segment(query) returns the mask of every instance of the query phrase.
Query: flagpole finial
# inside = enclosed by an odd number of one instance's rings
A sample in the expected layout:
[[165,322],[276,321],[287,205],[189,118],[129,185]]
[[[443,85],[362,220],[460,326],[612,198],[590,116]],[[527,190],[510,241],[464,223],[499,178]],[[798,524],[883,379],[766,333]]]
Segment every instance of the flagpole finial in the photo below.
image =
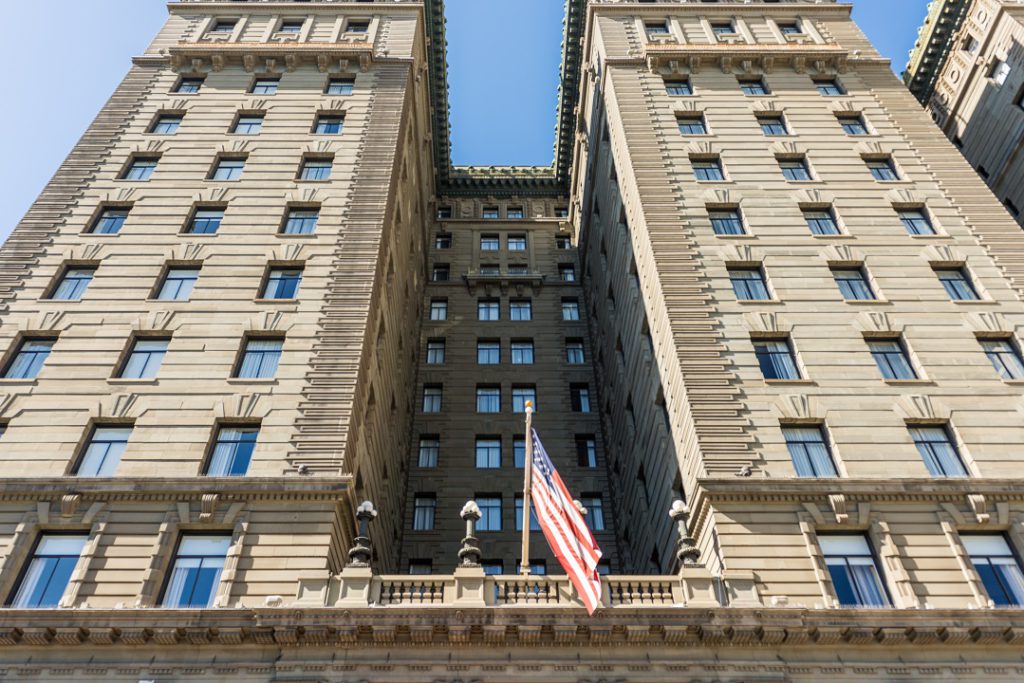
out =
[[534,408],[533,401],[527,400],[525,403],[525,412],[531,414],[534,412]]

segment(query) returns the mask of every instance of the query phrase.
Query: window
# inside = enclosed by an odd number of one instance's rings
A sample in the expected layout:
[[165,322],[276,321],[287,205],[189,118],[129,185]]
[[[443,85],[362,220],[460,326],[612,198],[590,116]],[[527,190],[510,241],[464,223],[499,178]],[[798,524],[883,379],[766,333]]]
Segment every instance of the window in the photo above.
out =
[[931,475],[937,477],[964,477],[968,476],[957,448],[951,438],[949,430],[946,425],[926,426],[909,426],[911,435],[926,466]]
[[581,500],[582,505],[586,509],[587,513],[584,519],[588,527],[593,531],[604,531],[606,527],[604,518],[603,503],[601,496],[596,494],[584,494]]
[[282,230],[282,234],[293,235],[306,235],[315,233],[319,216],[319,209],[288,209]]
[[255,135],[260,133],[263,125],[264,118],[264,114],[240,114],[237,118],[231,132],[240,135]]
[[237,19],[216,19],[209,30],[214,33],[232,33],[237,23]]
[[248,471],[259,433],[259,426],[222,426],[218,428],[206,474],[213,477],[234,476],[244,476]]
[[480,250],[488,252],[493,251],[500,251],[500,239],[498,235],[488,234],[486,235],[482,235],[480,239]]
[[84,448],[75,472],[76,476],[83,477],[109,477],[113,475],[127,446],[128,441],[132,431],[132,427],[100,426],[95,426],[87,443]]
[[134,342],[131,350],[119,374],[120,378],[141,379],[151,379],[156,377],[167,351],[169,339],[149,338],[138,338]]
[[425,385],[423,390],[422,413],[437,413],[441,412],[442,406],[442,398],[443,390],[440,385]]
[[278,28],[278,32],[283,33],[300,33],[306,21],[302,19],[282,19]]
[[481,469],[501,468],[501,442],[499,438],[495,437],[477,437],[475,448],[475,456],[476,468]]
[[770,94],[770,92],[762,79],[741,79],[739,82],[740,88],[743,94],[749,96],[764,96]]
[[692,161],[694,176],[697,181],[724,181],[725,179],[723,168],[719,159],[708,159],[706,160],[696,160]]
[[500,412],[500,387],[496,386],[477,386],[476,391],[476,411],[479,413],[496,413]]
[[439,365],[445,363],[446,343],[445,339],[432,339],[427,341],[426,356],[426,360],[427,364],[434,364]]
[[447,320],[448,303],[446,299],[432,299],[430,305],[430,321],[443,321]]
[[55,339],[29,338],[23,340],[14,356],[10,362],[4,374],[5,379],[35,379],[42,368],[56,341]]
[[266,299],[296,299],[303,276],[303,270],[299,268],[270,268],[261,298]]
[[554,211],[554,216],[557,218],[568,218],[569,212],[568,207],[556,207]]
[[[487,576],[494,576],[501,575],[505,572],[502,560],[481,560],[481,567],[486,577]],[[498,590],[496,586],[495,590]]]
[[823,427],[819,425],[806,427],[784,426],[782,430],[793,465],[798,477],[834,477],[838,475],[824,431]]
[[523,219],[524,217],[524,211],[523,207],[508,207],[506,211],[506,218],[510,220]]
[[[530,574],[534,576],[543,576],[547,574],[546,569],[546,561],[542,560],[531,559],[529,563]],[[520,574],[522,569],[521,562],[516,562],[516,573]]]
[[782,159],[778,161],[784,177],[788,181],[810,181],[812,178],[806,158],[801,157],[793,159]]
[[677,115],[677,124],[680,132],[684,135],[706,135],[708,131],[706,125],[703,115]]
[[322,114],[317,117],[314,132],[318,134],[336,135],[341,133],[344,125],[344,117],[340,115],[326,115]]
[[757,117],[759,125],[763,134],[767,136],[783,136],[790,135],[787,126],[783,117],[779,115],[763,115]]
[[1020,218],[1020,210],[1013,202],[1009,197],[1008,197],[1003,200],[1003,205],[1011,215],[1015,218]]
[[575,447],[577,458],[577,465],[581,467],[593,468],[597,467],[597,461],[596,442],[593,436],[575,436]]
[[156,299],[163,300],[188,300],[192,292],[199,275],[200,269],[191,267],[172,267],[167,270]]
[[368,32],[369,28],[369,20],[348,20],[346,27],[346,32],[351,33],[364,34]]
[[500,218],[499,209],[498,207],[484,207],[482,210],[482,218],[491,220]]
[[559,264],[558,268],[559,270],[559,277],[562,282],[576,282],[575,266],[571,264]]
[[203,84],[204,80],[203,78],[194,78],[190,77],[180,79],[174,91],[176,94],[194,94],[199,93]]
[[479,275],[484,276],[500,276],[500,266],[497,264],[482,264],[479,268]]
[[478,320],[483,321],[498,321],[500,318],[500,301],[497,299],[480,299],[478,302]]
[[777,24],[780,31],[783,35],[798,35],[803,33],[803,32],[798,22],[780,22]]
[[279,83],[279,78],[266,78],[264,77],[255,79],[250,91],[253,94],[272,95],[278,93]]
[[[514,510],[515,524],[515,530],[520,532],[522,531],[523,511],[523,498],[522,494],[516,494],[514,502],[515,512]],[[542,531],[537,519],[535,506],[531,504],[530,517],[530,532]]]
[[807,225],[813,235],[839,235],[840,231],[834,211],[830,208],[822,209],[803,209],[802,212]]
[[529,300],[510,300],[510,319],[513,321],[532,321],[532,302]]
[[480,510],[481,517],[476,526],[477,531],[502,531],[502,503],[500,495],[487,494],[482,496],[478,494],[474,498],[476,503]]
[[866,164],[874,179],[880,181],[896,181],[900,179],[895,167],[893,160],[890,158],[880,158],[876,159],[867,159]]
[[529,365],[534,363],[534,344],[532,340],[513,340],[511,343],[511,361],[513,365]]
[[500,342],[496,340],[478,340],[477,347],[477,361],[479,365],[496,365],[500,363]]
[[886,340],[868,340],[867,342],[870,352],[885,380],[908,380],[917,379],[917,375],[904,346],[900,339],[888,339]]
[[667,23],[663,21],[661,22],[645,22],[645,31],[648,37],[656,35],[668,35],[669,31]]
[[562,299],[562,317],[563,321],[580,321],[580,309],[578,300],[574,299]]
[[740,235],[745,234],[742,217],[739,209],[733,208],[727,209],[709,210],[709,216],[713,230],[716,235]]
[[962,44],[962,49],[966,51],[971,54],[976,53],[980,46],[980,44],[977,38],[971,35],[967,35]]
[[591,411],[589,387],[585,384],[572,384],[570,388],[571,407],[574,412],[587,413]]
[[182,115],[163,114],[158,116],[151,127],[149,132],[152,134],[171,135],[177,132],[183,119]]
[[332,95],[351,95],[354,90],[354,78],[330,78],[328,82],[325,94]]
[[218,590],[227,555],[232,539],[227,536],[185,535],[181,539],[175,554],[174,561],[162,603],[164,608],[206,608],[211,606]]
[[584,364],[585,360],[584,345],[583,341],[578,339],[570,339],[566,341],[566,362],[569,364]]
[[997,606],[1024,606],[1024,575],[1019,561],[1003,535],[965,535],[961,539],[982,582],[991,601]]
[[219,158],[216,163],[209,179],[221,181],[234,181],[241,178],[245,167],[245,158]]
[[997,59],[993,63],[989,73],[989,78],[993,79],[997,85],[1003,85],[1006,81],[1011,71],[1011,67],[1006,61]]
[[665,85],[666,91],[669,96],[689,96],[693,95],[693,90],[690,81],[687,79],[665,79]]
[[96,267],[67,267],[63,272],[57,284],[49,298],[54,300],[69,301],[79,301],[84,294],[92,280],[96,271]]
[[434,529],[436,506],[436,498],[434,494],[417,494],[414,499],[414,508],[413,531],[430,531]]
[[513,436],[513,446],[514,466],[517,468],[523,468],[525,465],[525,458],[526,446],[525,437],[521,436]]
[[119,179],[125,180],[138,181],[144,181],[149,179],[157,167],[158,157],[133,157],[129,162]]
[[509,252],[521,252],[526,251],[527,244],[526,235],[520,234],[515,234],[507,236],[507,248]]
[[419,442],[418,457],[418,466],[422,468],[437,468],[440,448],[440,437],[435,435],[421,437]]
[[843,95],[846,93],[837,80],[833,79],[823,79],[819,80],[815,80],[815,86],[820,95],[827,96],[838,96]]
[[571,238],[567,236],[556,236],[556,249],[563,250],[571,249],[572,247]]
[[283,339],[261,338],[250,338],[245,340],[243,352],[235,376],[239,378],[249,378],[253,379],[266,378],[273,378],[277,371],[281,356],[283,344]]
[[330,179],[332,173],[333,159],[327,158],[310,157],[304,159],[301,166],[299,179],[309,181],[326,181]]
[[851,301],[860,301],[875,300],[876,298],[865,271],[861,268],[832,268],[832,274],[844,300]]
[[951,300],[958,301],[975,300],[979,300],[980,298],[967,273],[963,267],[954,267],[950,268],[935,268],[936,274]]
[[760,267],[735,267],[728,270],[730,279],[736,298],[741,301],[768,300],[772,299],[763,271]]
[[986,355],[1003,380],[1019,380],[1024,379],[1024,361],[1018,348],[1012,339],[988,339],[979,341]]
[[451,234],[443,233],[439,233],[435,235],[434,248],[438,250],[443,250],[450,249],[452,245],[452,238]]
[[123,226],[130,212],[130,208],[106,208],[101,210],[99,214],[90,227],[89,233],[96,234],[118,234]]
[[428,575],[432,574],[433,570],[432,560],[415,559],[417,560],[409,560],[408,571],[408,575]]
[[450,279],[450,266],[447,264],[439,264],[434,265],[432,268],[431,279],[434,282],[448,282]]
[[838,115],[838,121],[843,131],[848,135],[857,136],[868,135],[869,132],[862,116],[855,114],[850,115]]
[[185,232],[189,234],[216,234],[221,224],[225,214],[224,210],[220,208],[204,207],[197,207],[193,212],[187,225]]
[[508,269],[508,275],[517,275],[515,276],[528,275],[529,271],[527,264],[509,264]]
[[714,22],[711,22],[711,28],[714,35],[720,40],[725,37],[730,37],[736,33],[735,27],[732,21],[718,21]]
[[525,413],[526,406],[526,402],[531,402],[534,408],[537,409],[536,390],[534,386],[514,386],[512,388],[512,408],[514,413]]
[[775,340],[761,340],[753,342],[755,353],[762,373],[765,380],[796,380],[802,378],[791,346],[788,339],[777,339]]
[[885,607],[890,604],[881,580],[875,560],[866,536],[859,535],[821,535],[818,539],[840,607]]
[[936,231],[932,223],[924,209],[904,209],[897,212],[902,223],[910,235],[935,235]]
[[17,590],[9,605],[14,608],[27,609],[55,608],[59,606],[88,538],[84,535],[45,534],[40,537],[24,572]]

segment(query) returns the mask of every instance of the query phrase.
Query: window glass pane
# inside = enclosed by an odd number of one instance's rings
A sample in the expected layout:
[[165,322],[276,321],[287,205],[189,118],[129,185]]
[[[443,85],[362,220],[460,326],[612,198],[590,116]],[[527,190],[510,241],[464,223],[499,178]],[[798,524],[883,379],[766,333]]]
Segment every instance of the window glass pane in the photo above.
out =
[[131,161],[122,178],[128,180],[148,180],[157,166],[157,160],[154,158],[136,158]]
[[197,537],[182,537],[164,595],[163,606],[170,608],[203,608],[211,606],[216,595],[230,542],[228,537]]
[[865,135],[869,133],[862,118],[858,116],[840,116],[838,120],[844,132],[849,135]]
[[484,469],[501,467],[501,441],[498,439],[480,439],[478,438],[476,442],[475,456],[476,462],[476,467]]
[[200,78],[182,78],[175,90],[176,93],[183,94],[194,94],[199,92],[202,86],[204,79]]
[[916,379],[917,376],[903,346],[899,340],[880,340],[868,342],[869,349],[880,371],[885,379]]
[[417,496],[414,500],[414,510],[413,529],[419,531],[428,531],[434,529],[434,524],[436,504],[436,499],[433,497]]
[[706,125],[703,117],[677,117],[678,128],[681,134],[688,135],[703,135],[707,133]]
[[427,413],[437,413],[441,411],[442,403],[442,388],[434,386],[426,386],[424,388],[422,408],[422,412]]
[[1015,380],[1024,379],[1024,362],[1015,344],[1010,340],[1002,339],[998,340],[981,340],[982,347],[993,366],[1004,380]]
[[478,352],[477,363],[483,365],[494,365],[500,363],[500,342],[494,341],[482,341],[478,343]]
[[244,170],[245,163],[245,159],[220,159],[217,164],[213,173],[210,179],[217,180],[230,181],[240,179]]
[[812,234],[817,235],[836,235],[840,234],[839,228],[833,212],[827,208],[820,210],[804,210],[803,213],[805,220]]
[[562,316],[564,321],[577,321],[580,319],[579,314],[579,305],[577,301],[573,300],[563,300],[562,305]]
[[224,210],[218,209],[197,209],[194,213],[189,225],[188,232],[196,234],[214,234],[218,231],[224,216]]
[[718,235],[739,235],[745,232],[740,212],[736,209],[730,209],[726,210],[721,210],[709,211],[709,215],[714,233]]
[[771,136],[781,136],[788,135],[788,129],[782,117],[759,117],[758,121],[763,134]]
[[166,300],[185,300],[189,299],[199,275],[199,269],[195,268],[170,268],[167,273],[157,299]]
[[430,313],[430,320],[435,321],[443,321],[447,319],[447,301],[435,301],[437,300],[431,302]]
[[511,362],[515,365],[532,364],[534,361],[534,346],[532,341],[513,341],[511,344]]
[[980,299],[972,284],[964,271],[960,269],[944,269],[936,271],[940,281],[949,296],[951,300],[975,300]]
[[794,467],[799,477],[837,477],[838,473],[833,460],[822,428],[817,426],[805,427],[791,427],[783,427],[783,432]]
[[719,160],[709,160],[707,161],[693,161],[692,163],[695,179],[699,181],[720,181],[724,180],[724,174]]
[[277,79],[260,78],[255,80],[251,92],[254,94],[276,94],[278,90],[279,82]]
[[87,536],[53,535],[44,535],[40,539],[35,551],[30,559],[27,567],[11,606],[23,609],[52,608],[57,607],[66,590],[87,540]]
[[297,297],[303,274],[302,269],[272,269],[269,273],[265,288],[262,297],[266,299],[293,299]]
[[867,165],[872,175],[876,180],[885,181],[891,181],[900,179],[896,172],[894,164],[891,159],[871,159],[867,161]]
[[931,474],[938,477],[964,477],[968,475],[960,457],[957,447],[952,441],[946,428],[942,426],[918,426],[909,428],[911,435],[926,466]]
[[740,84],[741,91],[746,95],[758,96],[770,94],[762,80],[742,80]]
[[865,274],[859,269],[836,269],[832,271],[838,287],[842,295],[845,300],[873,300],[875,297]]
[[303,164],[300,177],[304,180],[329,180],[332,172],[333,161],[328,159],[306,159]]
[[167,339],[137,339],[122,371],[121,377],[126,378],[150,379],[156,377],[166,353],[168,343]]
[[502,528],[501,497],[476,497],[475,501],[480,510],[481,517],[476,526],[478,531],[500,531]]
[[260,133],[263,123],[264,117],[261,115],[243,115],[238,117],[234,129],[231,131],[236,134],[243,134],[247,135]]
[[124,224],[129,213],[129,209],[107,209],[102,211],[94,223],[91,232],[95,234],[115,234],[119,233]]
[[534,387],[512,387],[512,405],[514,413],[524,413],[526,401],[530,401],[535,409],[537,408],[536,391]]
[[162,115],[157,118],[152,127],[150,132],[154,134],[174,134],[179,128],[183,118],[177,115]]
[[771,297],[762,270],[754,268],[729,269],[729,275],[735,295],[738,300],[769,300]]
[[312,234],[315,232],[319,215],[319,211],[314,209],[300,210],[294,209],[289,210],[283,231],[284,234]]
[[54,340],[36,339],[28,339],[22,342],[5,375],[9,379],[31,379],[36,377],[41,370],[55,342]]
[[820,536],[819,541],[839,603],[843,606],[868,606],[881,607],[888,606],[889,602],[871,552],[864,537],[860,536]]
[[422,468],[432,468],[437,467],[439,455],[440,441],[439,437],[422,437],[419,442],[418,461],[418,466]]
[[120,461],[132,431],[131,427],[96,427],[93,432],[82,456],[76,475],[82,477],[109,477],[113,475]]
[[921,210],[904,210],[899,212],[900,219],[909,234],[914,235],[928,235],[937,234],[928,216]]
[[688,96],[693,94],[693,90],[689,81],[684,79],[678,80],[666,80],[665,83],[667,93],[671,96]]
[[495,413],[500,412],[500,388],[496,387],[477,387],[477,413]]
[[326,94],[333,95],[349,95],[353,93],[354,87],[354,79],[344,78],[333,78],[329,81]]
[[283,341],[279,339],[257,339],[247,340],[237,375],[240,378],[272,378],[276,374],[282,351]]
[[80,300],[87,289],[93,278],[95,272],[95,268],[68,268],[64,272],[59,283],[52,294],[51,298],[55,300],[74,301]]
[[807,181],[811,180],[810,172],[805,160],[799,159],[781,160],[779,163],[785,179],[791,181]]
[[753,346],[763,375],[766,380],[791,379],[800,379],[800,374],[791,348],[787,340],[768,340],[764,341],[756,341]]
[[206,475],[215,477],[228,476],[243,476],[247,473],[249,468],[259,432],[259,428],[221,427],[218,432],[209,466]]
[[528,301],[512,301],[510,304],[510,318],[514,321],[528,321],[532,320],[532,303]]
[[318,134],[339,134],[343,131],[344,117],[339,115],[321,115],[317,120],[315,131]]

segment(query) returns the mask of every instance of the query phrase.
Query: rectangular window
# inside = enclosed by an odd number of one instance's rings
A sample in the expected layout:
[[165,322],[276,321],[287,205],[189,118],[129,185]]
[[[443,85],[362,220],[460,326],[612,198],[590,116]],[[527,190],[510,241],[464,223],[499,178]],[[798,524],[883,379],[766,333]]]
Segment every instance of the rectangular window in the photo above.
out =
[[577,458],[577,465],[581,467],[592,468],[597,468],[597,461],[596,442],[593,436],[585,435],[587,436],[575,436],[575,447]]
[[477,437],[475,448],[475,456],[476,468],[481,469],[495,469],[501,467],[501,443],[500,438],[494,437]]
[[317,117],[316,124],[314,129],[316,134],[335,135],[342,133],[344,122],[344,117],[340,115],[321,115]]
[[868,135],[869,132],[863,119],[860,115],[839,115],[838,120],[842,129],[847,135],[858,136]]
[[885,607],[890,605],[874,557],[866,537],[859,535],[835,535],[819,536],[819,542],[839,604],[844,607]]
[[831,208],[823,209],[802,209],[803,216],[808,227],[813,235],[840,235],[840,230],[834,212]]
[[314,234],[317,226],[319,215],[319,209],[289,209],[286,216],[282,229],[282,234],[293,235],[305,235]]
[[242,176],[245,166],[245,158],[220,158],[216,163],[209,179],[221,181],[232,181],[239,180]]
[[476,526],[477,531],[502,531],[502,501],[499,495],[489,495],[475,495],[475,501],[480,510],[481,517]]
[[299,268],[271,268],[268,273],[267,280],[260,298],[267,299],[280,299],[287,300],[296,299],[303,276],[303,270]]
[[884,379],[893,380],[908,380],[917,379],[917,375],[901,340],[897,339],[888,339],[886,340],[868,340],[867,342],[870,352]]
[[282,19],[277,30],[281,33],[300,33],[306,21],[302,19]]
[[174,92],[178,94],[194,94],[199,93],[204,82],[204,78],[183,78],[179,80]]
[[684,135],[707,135],[707,130],[706,123],[703,115],[679,115],[677,118],[677,124],[680,132]]
[[513,321],[532,321],[532,302],[529,300],[510,300],[510,319]]
[[527,264],[509,264],[508,269],[508,275],[529,275],[529,270]]
[[448,264],[435,264],[432,268],[431,281],[436,282],[448,282],[450,279],[450,268]]
[[832,274],[844,300],[851,301],[860,301],[875,300],[876,298],[867,276],[862,268],[833,268]]
[[95,275],[96,267],[70,267],[65,269],[52,293],[49,298],[54,300],[67,301],[77,301],[81,299]]
[[245,340],[243,352],[236,372],[235,377],[257,379],[274,377],[278,368],[282,352],[283,339],[251,338]]
[[576,339],[568,339],[566,342],[566,362],[569,364],[584,364],[585,362],[584,344],[582,340]]
[[971,559],[972,564],[982,582],[991,601],[998,607],[1018,607],[1024,605],[1024,575],[1020,563],[1004,535],[972,535],[963,534],[961,539]]
[[524,219],[524,211],[523,207],[508,207],[506,211],[506,218],[510,220]]
[[936,231],[931,221],[926,213],[923,209],[898,210],[899,218],[909,234],[914,235],[935,235]]
[[724,181],[725,179],[723,168],[719,159],[709,159],[707,160],[696,160],[692,161],[694,176],[697,181]]
[[254,81],[250,91],[253,94],[272,95],[278,93],[279,83],[279,78],[257,78]]
[[428,575],[432,574],[433,570],[432,560],[410,560],[408,567],[408,575]]
[[170,339],[146,338],[138,338],[134,342],[131,350],[119,374],[120,378],[141,379],[151,379],[156,377],[166,354]]
[[937,276],[951,300],[958,301],[975,300],[979,300],[980,298],[965,269],[962,267],[958,268],[934,268]]
[[364,34],[369,32],[369,20],[348,20],[345,31],[348,33]]
[[522,252],[526,251],[527,245],[527,240],[526,235],[520,234],[514,234],[512,235],[508,235],[507,240],[507,248],[509,252]]
[[[522,494],[516,494],[514,502],[515,509],[514,513],[515,519],[515,530],[521,532],[522,530],[523,506],[523,498]],[[530,516],[530,532],[542,531],[536,516],[535,506],[531,505]]]
[[1003,85],[1006,81],[1011,71],[1011,66],[1006,61],[997,59],[993,63],[988,76],[993,79],[997,85]]
[[228,551],[231,543],[231,536],[186,535],[181,538],[177,549],[162,603],[164,608],[207,608],[211,606],[217,594]]
[[436,506],[436,498],[434,494],[417,494],[414,499],[414,508],[413,531],[429,531],[434,530]]
[[496,264],[482,264],[478,271],[481,276],[496,276],[500,275],[500,266]]
[[185,231],[188,234],[216,234],[218,231],[224,217],[225,213],[224,209],[208,207],[198,207],[193,211]]
[[504,571],[503,561],[499,560],[481,560],[481,567],[486,577],[487,576],[495,576],[502,575]]
[[14,608],[29,609],[57,608],[64,595],[88,538],[84,535],[43,534],[40,538],[29,560],[16,592],[9,605]]
[[563,250],[571,249],[572,247],[571,238],[566,236],[556,236],[556,249]]
[[433,364],[437,365],[444,364],[446,352],[446,341],[443,339],[432,339],[427,341],[426,356],[426,360],[427,364]]
[[663,21],[661,22],[645,22],[645,31],[648,36],[659,35],[665,35],[669,34],[668,24]]
[[587,413],[591,412],[590,394],[588,385],[584,384],[572,384],[570,388],[571,407],[574,412]]
[[478,299],[478,320],[483,321],[498,321],[500,318],[500,301],[496,299]]
[[218,428],[206,474],[212,477],[243,476],[248,472],[259,433],[259,428],[255,426],[248,427],[240,426],[222,426]]
[[562,317],[563,321],[580,321],[580,310],[578,300],[574,299],[562,299]]
[[533,386],[514,386],[512,388],[512,405],[513,413],[525,413],[527,402],[531,402],[534,408],[537,409],[537,399],[536,388]]
[[968,476],[957,448],[950,435],[948,428],[942,424],[937,426],[910,426],[909,430],[917,448],[930,474],[936,477],[964,477]]
[[822,426],[799,427],[793,426],[784,426],[782,430],[793,465],[798,477],[834,477],[838,475],[824,431]]
[[1010,339],[988,339],[979,341],[986,355],[1003,380],[1019,380],[1024,379],[1024,361],[1016,344]]
[[118,234],[123,226],[130,212],[130,208],[108,208],[102,210],[92,224],[89,230],[90,234]]
[[742,217],[739,209],[720,209],[718,210],[709,210],[709,216],[713,230],[716,235],[741,235],[745,233]]
[[439,233],[435,235],[434,248],[438,250],[444,250],[452,248],[452,235],[445,233]]
[[717,21],[709,23],[714,35],[720,40],[725,37],[730,37],[736,34],[736,28],[732,21]]
[[803,32],[798,22],[779,22],[778,25],[780,32],[784,35],[798,35],[803,33]]
[[818,80],[815,80],[815,86],[818,92],[823,96],[837,96],[844,95],[845,91],[837,80],[833,79],[822,79]]
[[880,181],[896,181],[900,179],[893,161],[891,158],[879,158],[877,159],[867,159],[865,162],[874,179]]
[[418,466],[422,468],[437,468],[440,449],[440,437],[436,435],[430,435],[421,437],[419,441],[418,458]]
[[479,365],[496,365],[500,363],[500,341],[496,340],[478,340],[477,347],[477,361]]
[[514,466],[517,468],[523,468],[525,465],[525,456],[526,446],[525,437],[521,436],[513,436],[513,446]]
[[529,366],[534,365],[534,342],[527,339],[513,339],[511,344],[512,348],[512,366]]
[[812,178],[809,167],[805,158],[799,158],[795,159],[782,159],[778,161],[784,177],[788,181],[810,181]]
[[559,264],[558,268],[559,272],[559,277],[562,282],[576,282],[575,266],[571,264]]
[[783,117],[778,115],[770,116],[757,116],[758,123],[763,134],[767,136],[783,136],[790,135],[787,126]]
[[568,207],[556,207],[554,211],[554,216],[557,218],[568,218],[569,212]]
[[482,212],[482,219],[495,220],[500,218],[499,207],[483,207]]
[[33,379],[37,377],[42,368],[56,341],[56,339],[29,338],[23,340],[4,373],[4,377],[8,379]]
[[198,279],[200,269],[188,267],[170,267],[167,271],[157,296],[158,300],[188,300]]
[[326,181],[330,179],[332,174],[333,159],[325,158],[305,158],[302,163],[299,178],[306,181]]
[[496,413],[500,412],[500,387],[496,386],[477,386],[476,391],[476,412],[481,413]]
[[158,161],[158,157],[133,157],[119,178],[123,180],[142,181],[148,180],[156,169]]
[[762,269],[758,267],[746,267],[742,268],[729,268],[728,271],[730,279],[736,298],[743,301],[768,300],[772,298]]
[[95,426],[80,458],[75,474],[80,477],[112,477],[119,464],[132,432],[132,427]]
[[749,96],[764,96],[770,94],[770,92],[762,79],[743,79],[739,81],[740,88],[743,94]]
[[498,235],[486,234],[488,235],[481,235],[480,240],[480,250],[486,252],[495,252],[500,250],[500,239]]
[[331,78],[328,82],[325,94],[332,95],[351,95],[354,90],[354,78]]
[[802,378],[791,346],[788,339],[778,339],[776,340],[760,340],[754,341],[754,349],[762,373],[765,380],[796,380]]
[[440,385],[425,385],[423,390],[422,413],[440,413],[442,408],[442,400],[443,390]]
[[593,494],[587,495],[585,493],[581,500],[582,505],[586,509],[587,513],[584,518],[587,525],[592,531],[604,531],[606,527],[604,517],[603,502],[600,495]]
[[665,85],[666,91],[669,96],[689,96],[693,95],[693,90],[690,81],[687,79],[665,79]]
[[174,115],[166,114],[158,116],[152,125],[149,132],[152,134],[171,135],[177,132],[183,120],[183,115]]
[[447,321],[448,303],[447,299],[432,299],[430,305],[430,321]]
[[260,114],[246,114],[239,115],[231,132],[240,135],[255,135],[261,132],[264,119],[264,115]]
[[237,23],[237,19],[216,19],[209,30],[214,33],[232,33]]

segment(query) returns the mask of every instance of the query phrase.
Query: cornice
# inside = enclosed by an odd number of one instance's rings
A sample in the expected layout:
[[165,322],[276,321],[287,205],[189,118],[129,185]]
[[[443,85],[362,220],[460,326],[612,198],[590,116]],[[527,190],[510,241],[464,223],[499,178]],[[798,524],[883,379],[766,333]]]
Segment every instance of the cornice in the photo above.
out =
[[[717,7],[709,7],[705,4],[679,2],[675,0],[664,0],[660,2],[640,3],[635,0],[589,0],[589,8],[588,15],[603,14],[624,14],[634,16],[663,15],[668,11],[677,16],[697,15],[701,16],[717,11],[722,11],[723,2]],[[745,16],[750,15],[758,16],[784,11],[809,17],[849,17],[852,12],[853,4],[830,1],[831,2],[783,2],[775,3],[769,8],[763,4],[743,2],[737,2],[728,5],[728,12],[733,15]]]
[[922,477],[894,479],[798,478],[774,479],[751,478],[713,479],[709,478],[697,479],[701,494],[713,502],[728,501],[800,502],[820,499],[830,494],[842,494],[854,499],[880,501],[944,501],[959,499],[968,494],[982,494],[996,500],[1024,501],[1024,486],[1021,479],[943,478]]
[[181,478],[81,478],[76,477],[40,478],[0,478],[0,502],[46,499],[68,495],[79,495],[84,500],[122,501],[175,501],[184,498],[198,499],[207,494],[218,494],[225,500],[314,500],[335,500],[343,496],[351,485],[351,477],[203,477]]
[[954,38],[965,20],[970,6],[974,0],[934,0],[929,6],[929,11],[919,31],[919,37],[911,53],[903,75],[904,82],[912,93],[922,104],[926,104],[933,94],[939,75],[943,69],[950,52]]

